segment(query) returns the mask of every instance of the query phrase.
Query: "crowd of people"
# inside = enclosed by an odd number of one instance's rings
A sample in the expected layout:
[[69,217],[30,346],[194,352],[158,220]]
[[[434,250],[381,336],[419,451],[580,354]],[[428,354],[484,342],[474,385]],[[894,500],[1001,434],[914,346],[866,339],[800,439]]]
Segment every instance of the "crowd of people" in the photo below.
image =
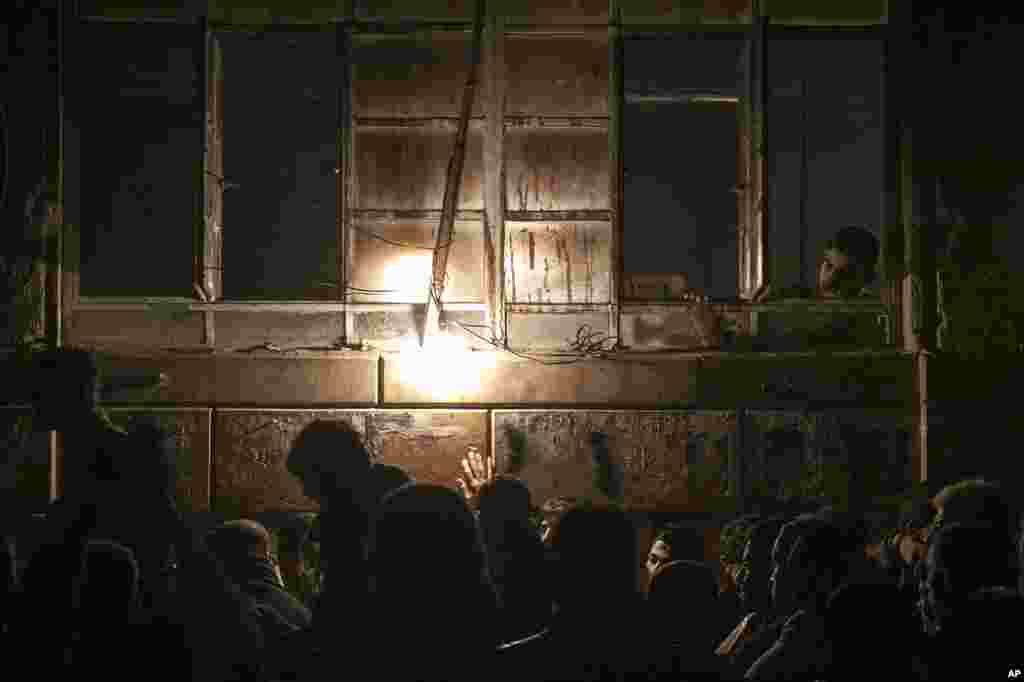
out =
[[167,436],[152,422],[138,421],[123,430],[110,423],[96,404],[96,367],[88,352],[65,350],[44,354],[35,402],[37,425],[63,433],[66,493],[52,504],[36,548],[16,563],[19,548],[9,534],[0,545],[0,644],[9,668],[43,680],[94,674],[99,679],[151,676],[208,681],[370,679],[419,681],[486,680],[842,680],[875,677],[922,680],[1006,678],[1024,666],[1015,626],[1022,614],[1020,515],[1004,484],[977,479],[957,482],[906,507],[898,532],[879,541],[855,512],[827,507],[795,515],[746,515],[722,527],[719,557],[708,557],[706,538],[682,526],[661,531],[641,558],[635,518],[619,507],[573,500],[545,500],[543,529],[534,520],[530,491],[519,479],[494,472],[493,461],[475,450],[467,453],[458,489],[416,481],[395,467],[373,462],[356,431],[341,421],[314,421],[301,432],[288,456],[286,467],[320,508],[317,537],[326,573],[323,589],[306,599],[286,589],[285,576],[301,569],[301,545],[312,540],[305,531],[285,533],[279,545],[255,519],[233,519],[199,531],[175,505],[175,453]]

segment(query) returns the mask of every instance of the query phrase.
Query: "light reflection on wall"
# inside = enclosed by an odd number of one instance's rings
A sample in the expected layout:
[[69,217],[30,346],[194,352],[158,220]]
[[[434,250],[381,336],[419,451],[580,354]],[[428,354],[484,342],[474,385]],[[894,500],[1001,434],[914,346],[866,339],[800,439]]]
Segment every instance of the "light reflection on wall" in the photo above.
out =
[[446,334],[426,337],[422,346],[417,338],[407,336],[401,343],[400,374],[402,382],[427,398],[438,401],[454,401],[466,399],[478,395],[482,387],[482,372],[495,366],[497,353],[486,351],[472,351],[463,339]]
[[403,255],[390,264],[384,267],[383,281],[387,283],[387,290],[397,292],[392,296],[397,296],[404,300],[421,300],[426,303],[429,290],[433,260],[430,253],[418,254]]

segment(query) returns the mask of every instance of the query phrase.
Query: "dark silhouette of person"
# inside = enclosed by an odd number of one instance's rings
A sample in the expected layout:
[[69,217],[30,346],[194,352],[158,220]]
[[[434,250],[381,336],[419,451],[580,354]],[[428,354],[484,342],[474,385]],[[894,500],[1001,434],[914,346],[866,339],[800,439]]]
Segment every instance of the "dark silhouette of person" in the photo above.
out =
[[859,226],[847,226],[838,230],[823,248],[816,272],[815,286],[813,290],[802,286],[783,287],[768,294],[768,298],[778,299],[797,298],[847,299],[871,296],[869,286],[874,282],[880,250],[879,240],[871,231]]
[[477,495],[478,521],[487,555],[489,572],[501,604],[501,638],[504,643],[525,638],[542,630],[550,619],[552,603],[545,567],[545,556],[543,544],[533,529],[530,519],[531,500],[528,488],[518,479],[505,475],[498,475],[482,484]]
[[884,661],[885,675],[891,679],[919,679],[919,669],[915,662],[921,652],[921,632],[915,619],[907,612],[899,607],[901,596],[897,584],[873,583],[849,583],[841,586],[829,597],[824,614],[824,631],[831,647],[831,659],[825,679],[831,681],[858,681],[878,676],[880,662]]
[[704,564],[696,561],[674,560],[659,566],[652,577],[647,597],[648,612],[659,638],[670,653],[670,674],[686,680],[690,675],[699,675],[704,679],[723,675],[722,660],[714,654],[722,626],[718,621],[717,598],[717,583],[714,573]]
[[371,461],[360,434],[350,425],[341,421],[317,420],[302,429],[287,458],[287,469],[300,481],[305,495],[320,504],[319,527],[323,560],[327,567],[323,590],[313,619],[327,619],[317,629],[325,635],[341,625],[333,619],[348,620],[364,601],[366,578],[365,556],[369,513],[375,502],[370,484]]
[[[742,569],[737,576],[737,588],[744,616],[718,649],[719,654],[732,658],[744,644],[772,622],[772,602],[770,588],[770,580],[772,573],[772,549],[779,532],[787,519],[776,516],[760,520],[753,525],[743,551],[741,563]],[[735,664],[730,662],[730,668]]]
[[492,668],[495,649],[499,645],[497,596],[487,574],[485,554],[474,516],[461,496],[452,489],[432,484],[409,483],[387,494],[374,514],[369,553],[372,608],[368,614],[364,640],[360,643],[368,665],[387,665],[386,678],[396,680],[475,680]]
[[829,524],[813,528],[796,538],[788,558],[776,573],[773,583],[776,601],[794,605],[797,609],[786,621],[776,642],[746,671],[745,679],[766,680],[791,679],[816,679],[826,674],[830,655],[830,647],[824,632],[824,614],[828,596],[845,581],[849,568],[850,543],[841,530]]
[[922,619],[928,632],[940,640],[947,639],[947,631],[957,624],[958,612],[967,596],[976,590],[986,587],[1016,587],[1018,575],[1016,559],[1006,545],[1005,537],[1000,531],[986,526],[955,523],[940,527],[930,539],[920,586],[921,594],[920,605]]
[[514,678],[522,680],[579,680],[638,679],[657,674],[670,666],[671,652],[665,650],[654,627],[647,618],[639,581],[642,564],[638,561],[636,528],[627,514],[620,509],[583,504],[569,510],[555,522],[550,532],[553,592],[556,610],[546,635],[502,654],[502,670],[515,672]]
[[71,661],[76,674],[88,676],[102,674],[105,670],[114,677],[127,676],[127,670],[118,670],[111,663],[123,655],[125,646],[132,646],[136,652],[156,653],[156,649],[141,609],[139,586],[139,567],[131,550],[122,545],[110,541],[92,540],[86,544],[82,564],[82,571],[77,589],[76,638],[71,650]]
[[379,462],[373,462],[370,471],[370,484],[371,494],[374,500],[379,501],[390,492],[412,481],[411,476],[403,469],[396,465]]
[[310,627],[312,623],[312,615],[307,607],[285,589],[283,577],[277,567],[273,552],[271,535],[263,525],[249,519],[241,519],[223,523],[208,533],[206,543],[210,550],[223,564],[226,574],[252,602],[265,618],[264,634],[266,638],[280,637],[294,630]]
[[771,550],[771,572],[769,578],[769,592],[772,606],[764,614],[759,623],[748,636],[737,643],[735,649],[728,659],[728,666],[734,677],[739,678],[777,641],[787,620],[800,606],[791,600],[791,595],[777,589],[777,579],[787,560],[794,544],[799,537],[827,524],[818,514],[806,513],[781,526]]

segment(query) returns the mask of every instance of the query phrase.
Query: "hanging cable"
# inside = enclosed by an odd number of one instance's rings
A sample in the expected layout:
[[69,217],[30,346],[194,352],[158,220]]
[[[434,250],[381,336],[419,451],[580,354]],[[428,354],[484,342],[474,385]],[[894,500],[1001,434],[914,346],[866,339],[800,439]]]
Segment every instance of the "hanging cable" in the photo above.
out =
[[350,226],[357,231],[377,240],[399,247],[406,248],[424,250],[434,252],[442,248],[446,248],[454,242],[454,238],[437,246],[431,247],[427,247],[400,242],[386,238],[371,230],[366,229],[354,224]]

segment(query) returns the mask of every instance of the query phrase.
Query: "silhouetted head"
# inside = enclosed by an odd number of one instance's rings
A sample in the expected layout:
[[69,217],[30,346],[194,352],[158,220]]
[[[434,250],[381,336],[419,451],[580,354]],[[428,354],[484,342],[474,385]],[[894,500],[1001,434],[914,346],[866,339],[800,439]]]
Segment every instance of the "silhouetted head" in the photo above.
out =
[[714,573],[703,563],[684,560],[674,560],[659,566],[652,576],[647,598],[651,607],[667,625],[671,622],[676,628],[683,629],[687,622],[700,622],[714,612],[717,595],[717,583]]
[[770,607],[770,580],[772,572],[771,552],[778,534],[786,520],[780,517],[775,517],[758,522],[752,529],[743,553],[743,570],[738,581],[739,595],[747,611],[760,611]]
[[33,357],[34,369],[32,380],[33,428],[42,431],[65,428],[70,421],[84,418],[92,414],[99,401],[99,372],[95,357],[90,351],[72,348],[61,348],[40,351]]
[[364,503],[363,497],[371,493],[365,489],[370,469],[370,457],[361,436],[352,425],[342,421],[330,420],[316,420],[302,430],[291,449],[287,461],[287,468],[301,483],[305,495],[323,505],[329,500],[336,504]]
[[626,513],[616,508],[578,505],[565,513],[552,527],[549,540],[555,565],[555,601],[567,612],[603,613],[608,609],[616,609],[638,597],[637,539],[634,524]]
[[1016,555],[1002,530],[986,526],[972,526],[955,523],[941,526],[929,540],[929,547],[924,566],[924,575],[920,585],[920,610],[925,627],[929,632],[937,633],[947,628],[957,626],[957,621],[964,623],[961,616],[962,604],[972,592],[985,587],[1015,587],[1018,579]]
[[489,516],[505,522],[514,522],[526,524],[529,520],[531,501],[529,490],[521,480],[507,475],[499,475],[483,484],[479,492],[479,505],[481,516]]
[[806,609],[819,611],[824,608],[827,598],[843,581],[848,574],[851,549],[850,543],[841,530],[828,524],[811,524],[795,538],[788,557],[775,573],[773,584],[777,602],[782,605],[790,605],[791,610]]
[[370,482],[371,494],[374,500],[379,502],[387,494],[412,481],[410,475],[400,467],[396,465],[374,462],[370,469]]
[[84,551],[82,571],[79,587],[79,607],[86,618],[103,620],[123,618],[138,605],[139,593],[139,568],[133,552],[125,546],[107,540],[92,540],[87,543]]
[[781,527],[771,551],[772,563],[772,572],[770,578],[770,590],[773,608],[779,616],[787,615],[796,609],[796,605],[785,601],[794,595],[779,590],[778,583],[780,574],[784,569],[797,539],[812,532],[818,528],[828,525],[818,514],[802,514]]
[[999,483],[980,479],[972,479],[945,486],[932,501],[937,511],[934,523],[936,527],[949,524],[960,523],[975,526],[986,526],[1003,533],[1008,538],[1015,539],[1018,531],[1019,517],[1018,507],[1011,502],[1003,486]]
[[243,563],[249,560],[268,560],[272,554],[274,544],[267,528],[258,522],[247,519],[239,519],[225,522],[211,530],[206,537],[206,545],[213,554],[227,564]]
[[178,449],[174,435],[161,426],[154,417],[135,417],[129,423],[127,429],[129,439],[127,447],[128,453],[116,464],[122,479],[153,493],[171,497],[175,495],[178,478]]
[[478,535],[475,519],[462,497],[451,489],[438,485],[422,483],[409,483],[386,495],[377,509],[371,535],[369,560],[376,596],[383,601],[443,605],[450,610],[452,595],[487,585],[484,551]]
[[874,281],[879,252],[879,241],[871,232],[861,227],[852,226],[842,228],[827,242],[819,265],[817,281],[820,295],[827,297],[837,297],[844,298],[857,296],[867,285]]

